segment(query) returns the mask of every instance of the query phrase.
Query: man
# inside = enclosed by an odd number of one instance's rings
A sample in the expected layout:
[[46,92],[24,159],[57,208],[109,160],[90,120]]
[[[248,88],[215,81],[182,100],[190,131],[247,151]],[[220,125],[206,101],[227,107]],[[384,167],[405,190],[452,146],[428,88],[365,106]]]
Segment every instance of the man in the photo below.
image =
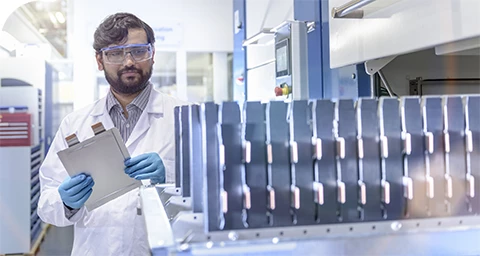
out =
[[93,136],[91,125],[101,121],[107,130],[113,127],[118,128],[132,158],[125,161],[125,174],[146,184],[152,183],[174,182],[174,127],[173,110],[175,106],[185,103],[154,90],[150,81],[154,59],[154,34],[152,28],[134,15],[126,13],[117,13],[109,17],[100,24],[95,33],[93,46],[96,52],[96,58],[99,70],[104,72],[110,87],[108,95],[87,107],[69,114],[62,122],[40,171],[41,193],[37,213],[43,221],[58,226],[74,225],[74,243],[71,255],[149,255],[144,218],[138,215],[136,208],[139,202],[138,190],[136,189],[90,212],[83,206],[95,187],[92,177],[83,173],[70,178],[59,160],[57,152],[68,147],[64,137],[75,133],[81,142]]

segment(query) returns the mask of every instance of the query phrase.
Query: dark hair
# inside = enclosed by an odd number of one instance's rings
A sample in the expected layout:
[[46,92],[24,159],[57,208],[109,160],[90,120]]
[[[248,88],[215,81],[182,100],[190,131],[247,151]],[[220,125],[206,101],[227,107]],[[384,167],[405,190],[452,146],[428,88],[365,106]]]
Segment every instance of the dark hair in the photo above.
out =
[[155,43],[155,39],[153,30],[150,26],[134,15],[129,13],[117,13],[107,17],[97,28],[94,34],[94,40],[93,47],[98,55],[101,49],[110,45],[120,43],[126,40],[128,33],[128,29],[144,29],[147,35],[148,44],[149,43],[153,45]]

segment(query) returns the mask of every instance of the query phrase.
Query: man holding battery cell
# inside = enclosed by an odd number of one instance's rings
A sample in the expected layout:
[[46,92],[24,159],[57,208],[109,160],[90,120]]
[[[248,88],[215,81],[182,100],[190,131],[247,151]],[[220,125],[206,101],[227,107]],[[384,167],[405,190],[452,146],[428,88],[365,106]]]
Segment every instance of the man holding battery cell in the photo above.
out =
[[84,206],[96,185],[92,177],[86,174],[80,174],[69,178],[56,153],[68,147],[64,138],[73,133],[82,141],[93,136],[91,125],[100,122],[108,129],[112,127],[118,128],[129,152],[133,157],[125,161],[125,174],[146,184],[170,182],[174,181],[175,146],[174,141],[174,107],[186,103],[154,90],[150,82],[155,52],[154,46],[155,40],[152,28],[134,15],[127,13],[118,13],[108,17],[100,24],[95,33],[93,46],[99,71],[103,71],[110,86],[107,96],[84,108],[69,114],[62,122],[40,171],[41,194],[38,206],[38,214],[43,221],[58,226],[74,225],[74,242],[72,255],[149,255],[144,217],[137,215],[138,189],[131,191],[89,212]]

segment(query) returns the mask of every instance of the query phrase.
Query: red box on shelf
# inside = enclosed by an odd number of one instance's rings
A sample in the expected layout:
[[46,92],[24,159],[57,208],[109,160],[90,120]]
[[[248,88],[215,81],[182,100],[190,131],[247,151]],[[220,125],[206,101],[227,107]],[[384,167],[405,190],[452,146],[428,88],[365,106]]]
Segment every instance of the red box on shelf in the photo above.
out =
[[0,113],[0,147],[13,146],[31,146],[32,142],[31,127],[31,114],[23,112],[24,113]]

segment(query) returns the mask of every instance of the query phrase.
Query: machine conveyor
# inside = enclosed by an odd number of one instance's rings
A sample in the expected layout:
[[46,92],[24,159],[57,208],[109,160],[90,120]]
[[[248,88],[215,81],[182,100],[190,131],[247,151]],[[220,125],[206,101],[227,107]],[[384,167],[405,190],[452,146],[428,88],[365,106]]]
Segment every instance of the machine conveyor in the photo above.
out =
[[[478,115],[479,95],[439,96],[368,99],[331,101],[327,100],[258,103],[248,101],[242,110],[236,102],[202,104],[196,112],[191,106],[178,108],[175,113],[178,122],[176,144],[184,154],[177,158],[178,179],[190,181],[189,185],[193,188],[201,183],[204,189],[191,189],[189,195],[182,194],[183,183],[141,188],[142,205],[153,254],[187,253],[246,255],[290,254],[367,255],[443,254],[452,255],[480,253],[480,245],[474,241],[480,234],[479,202],[480,158],[479,130],[480,126]],[[197,159],[188,161],[188,171],[183,168],[186,159]],[[186,110],[191,118],[183,118]]]

